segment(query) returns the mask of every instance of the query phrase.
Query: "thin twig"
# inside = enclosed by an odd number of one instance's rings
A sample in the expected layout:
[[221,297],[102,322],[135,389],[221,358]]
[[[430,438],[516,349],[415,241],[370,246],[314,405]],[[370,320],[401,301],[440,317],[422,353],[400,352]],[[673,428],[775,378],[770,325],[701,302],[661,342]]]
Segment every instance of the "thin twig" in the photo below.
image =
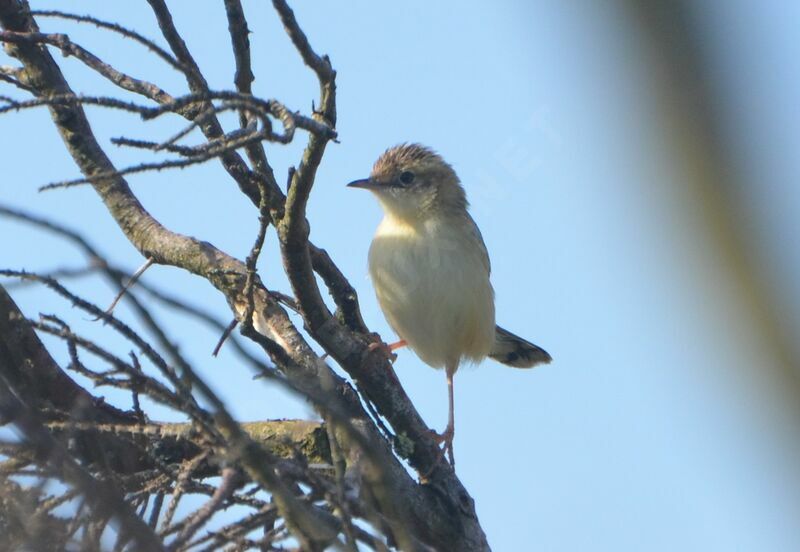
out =
[[180,533],[173,542],[169,545],[169,550],[178,550],[185,543],[218,511],[223,507],[226,501],[230,498],[241,483],[241,477],[238,471],[233,468],[227,467],[222,470],[221,481],[214,495],[198,510],[193,514]]
[[169,102],[173,97],[156,85],[147,81],[135,78],[116,69],[99,58],[81,46],[71,41],[67,34],[19,33],[11,31],[0,31],[0,42],[6,42],[15,43],[23,41],[34,43],[42,43],[57,47],[67,56],[73,56],[95,71],[121,88],[142,95],[159,102]]
[[129,38],[143,45],[162,59],[179,71],[183,71],[183,66],[171,55],[152,41],[134,30],[125,27],[117,23],[109,22],[93,17],[84,15],[80,15],[54,10],[31,10],[31,14],[38,17],[51,17],[72,20],[81,23],[89,23],[101,28],[117,33],[126,38]]
[[163,519],[162,518],[161,527],[159,534],[163,535],[171,533],[172,524],[172,520],[177,510],[178,505],[185,491],[185,488],[193,473],[208,457],[209,451],[203,451],[195,457],[183,462],[180,473],[176,481],[175,487]]
[[278,12],[285,29],[290,38],[304,61],[318,76],[321,81],[328,81],[333,79],[334,73],[329,60],[327,56],[320,56],[315,53],[310,44],[305,34],[302,30],[297,21],[292,10],[284,0],[273,0],[273,5]]
[[[146,260],[144,264],[135,271],[124,285],[121,290],[106,310],[105,313],[109,315],[113,313],[114,309],[118,303],[126,293],[136,282],[146,270],[154,264],[155,260],[151,257]],[[94,319],[99,321],[99,318]]]
[[234,318],[225,328],[225,329],[217,343],[212,352],[212,356],[216,357],[221,349],[223,345],[230,335],[233,330],[239,324],[238,319]]

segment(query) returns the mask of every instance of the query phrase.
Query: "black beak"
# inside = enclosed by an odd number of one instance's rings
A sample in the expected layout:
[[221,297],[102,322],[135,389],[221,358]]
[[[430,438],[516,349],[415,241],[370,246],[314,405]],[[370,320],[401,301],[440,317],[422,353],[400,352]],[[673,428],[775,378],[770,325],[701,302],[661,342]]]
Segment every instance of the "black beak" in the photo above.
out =
[[356,180],[347,184],[347,187],[355,188],[368,189],[377,189],[380,185],[376,182],[368,178],[366,179],[362,179]]

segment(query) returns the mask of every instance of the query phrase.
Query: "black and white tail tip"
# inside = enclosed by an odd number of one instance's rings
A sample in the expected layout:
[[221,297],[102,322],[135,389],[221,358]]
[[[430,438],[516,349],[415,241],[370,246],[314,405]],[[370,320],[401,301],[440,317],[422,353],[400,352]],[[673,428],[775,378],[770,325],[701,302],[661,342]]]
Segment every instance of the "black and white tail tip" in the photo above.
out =
[[498,326],[496,326],[496,333],[495,344],[490,354],[491,358],[505,365],[517,368],[530,368],[540,364],[545,364],[551,362],[552,358],[545,350],[510,332]]

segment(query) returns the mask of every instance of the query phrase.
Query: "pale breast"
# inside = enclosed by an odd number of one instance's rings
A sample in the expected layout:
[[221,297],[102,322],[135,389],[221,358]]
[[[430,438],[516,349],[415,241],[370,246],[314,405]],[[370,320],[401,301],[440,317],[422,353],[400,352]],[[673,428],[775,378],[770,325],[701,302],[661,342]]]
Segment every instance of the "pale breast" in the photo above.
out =
[[488,259],[479,233],[467,223],[409,226],[387,218],[381,224],[372,243],[369,257],[370,273],[380,305],[390,325],[428,365],[439,367],[465,359],[478,361],[487,356],[493,346],[495,329],[493,291],[489,279]]

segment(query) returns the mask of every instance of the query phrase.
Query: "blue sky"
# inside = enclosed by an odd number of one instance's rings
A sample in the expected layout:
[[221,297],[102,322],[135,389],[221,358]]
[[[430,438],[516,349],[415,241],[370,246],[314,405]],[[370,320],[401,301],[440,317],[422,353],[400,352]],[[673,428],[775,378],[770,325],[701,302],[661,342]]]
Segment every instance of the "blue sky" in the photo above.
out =
[[[521,372],[488,361],[456,376],[456,454],[460,476],[476,500],[481,520],[494,550],[594,551],[619,550],[794,550],[800,537],[800,451],[798,399],[781,381],[770,350],[755,325],[685,183],[687,175],[671,153],[659,110],[657,85],[633,23],[616,3],[514,2],[292,3],[315,49],[329,54],[337,71],[340,144],[329,147],[309,207],[313,241],[326,248],[358,290],[366,322],[388,340],[394,339],[378,308],[366,274],[366,253],[381,211],[369,194],[345,189],[343,184],[368,174],[373,160],[389,145],[414,140],[436,148],[460,174],[491,256],[499,323],[549,350],[553,365]],[[753,236],[754,256],[781,305],[788,334],[797,335],[800,265],[797,247],[785,247],[797,229],[800,123],[793,110],[800,90],[797,29],[800,8],[776,1],[759,3],[708,1],[695,13],[703,28],[731,143],[748,208],[739,224]],[[3,174],[0,201],[45,214],[84,232],[115,261],[134,270],[141,262],[88,187],[37,194],[37,185],[78,175],[44,111],[0,117]],[[178,172],[133,176],[129,180],[146,207],[170,229],[197,236],[243,259],[253,242],[257,223],[254,210],[219,166],[211,164]],[[227,350],[216,360],[208,355],[219,335],[196,323],[160,309],[156,313],[176,328],[182,347],[242,420],[309,415],[307,407],[253,381]],[[317,89],[266,2],[244,2],[251,29],[256,93],[307,112]],[[222,2],[172,2],[176,23],[214,88],[229,88],[233,71]],[[62,31],[119,68],[180,94],[185,83],[139,49],[88,27],[41,20],[44,31]],[[42,270],[82,264],[78,253],[31,229],[0,219],[0,265]],[[443,429],[447,413],[445,377],[403,350],[394,368],[429,425]],[[155,38],[158,31],[144,3],[33,1],[34,6],[75,10],[126,23]],[[145,278],[228,318],[226,303],[205,283],[170,267],[154,267]],[[125,346],[45,291],[18,287],[12,293],[27,313],[55,312],[125,352]],[[167,137],[172,127],[93,109],[89,114],[99,136]],[[76,90],[110,93],[114,90],[71,59],[61,61]],[[272,232],[259,271],[270,287],[286,290]],[[267,149],[280,181],[303,147],[303,138],[288,146]],[[68,285],[104,305],[115,293],[97,279]],[[145,154],[107,147],[118,167],[146,159]],[[62,347],[51,342],[58,359],[66,358]],[[117,314],[132,318],[123,303]]]

